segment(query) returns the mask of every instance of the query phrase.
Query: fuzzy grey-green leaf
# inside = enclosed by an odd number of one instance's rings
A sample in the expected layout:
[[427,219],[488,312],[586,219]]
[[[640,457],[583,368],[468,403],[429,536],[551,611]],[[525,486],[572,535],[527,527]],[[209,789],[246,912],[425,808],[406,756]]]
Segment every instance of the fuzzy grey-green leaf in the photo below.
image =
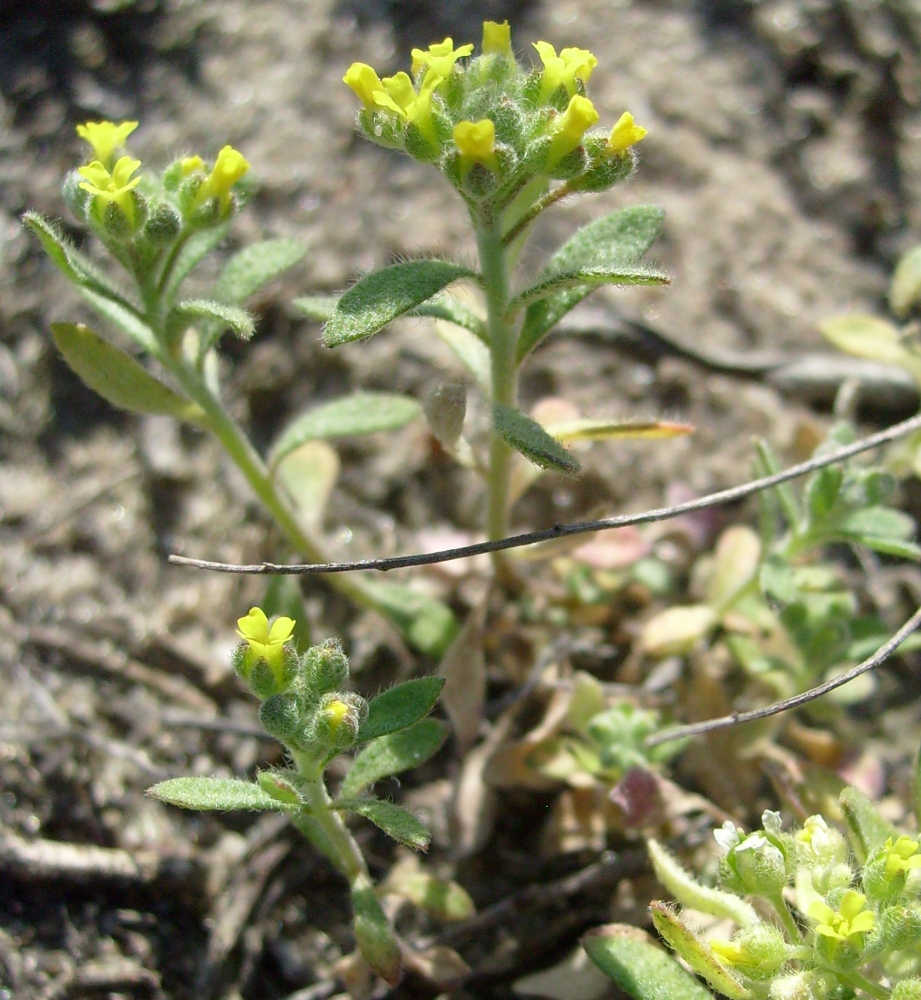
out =
[[422,823],[411,813],[396,804],[382,800],[366,798],[343,798],[332,801],[332,808],[356,813],[368,819],[393,839],[400,843],[417,850],[426,850],[430,843],[431,835]]
[[296,417],[282,432],[271,451],[270,464],[276,464],[286,455],[309,440],[326,439],[354,435],[363,435],[384,431],[399,429],[421,415],[422,409],[419,402],[407,396],[387,393],[355,393],[318,406]]
[[219,301],[231,304],[241,304],[266,284],[306,257],[307,248],[297,241],[288,239],[270,239],[248,246],[239,251],[228,261],[213,289],[213,295]]
[[600,265],[560,273],[547,278],[521,293],[510,305],[510,311],[528,307],[546,299],[556,297],[559,301],[571,295],[578,295],[580,300],[596,288],[605,285],[627,286],[632,285],[660,285],[670,283],[668,275],[649,266],[641,265],[618,265],[610,266]]
[[474,275],[470,269],[449,262],[437,260],[419,260],[396,264],[368,274],[360,280],[340,298],[335,311],[324,328],[324,344],[332,347],[369,337],[382,329],[395,319],[411,311],[425,302],[456,280]]
[[[207,340],[212,343],[223,329],[230,328],[240,339],[249,339],[255,331],[255,325],[252,315],[241,307],[212,300],[189,300],[179,303],[173,315],[182,322],[198,319],[214,321],[213,329],[209,328]],[[169,322],[173,323],[173,316]]]
[[56,323],[51,328],[55,343],[68,365],[88,386],[113,405],[133,412],[166,415],[200,424],[204,423],[204,413],[196,404],[182,397],[145,370],[139,363],[86,326],[66,323]]
[[182,284],[194,268],[219,244],[226,234],[229,227],[227,222],[212,228],[201,230],[192,234],[184,243],[175,257],[169,259],[168,270],[161,280],[164,286],[164,302],[172,304]]
[[415,767],[426,761],[440,749],[448,734],[448,726],[440,720],[425,718],[401,731],[378,738],[365,747],[356,757],[340,789],[340,795],[347,798],[356,796],[381,779]]
[[438,657],[444,652],[457,633],[459,626],[453,613],[447,605],[431,595],[412,589],[406,585],[383,580],[370,579],[364,585],[366,590],[378,603],[379,607],[397,626],[414,647],[431,656]]
[[149,788],[147,794],[160,800],[182,808],[200,810],[277,810],[284,811],[290,807],[271,796],[255,783],[239,779],[225,778],[188,776],[165,780]]
[[637,928],[623,925],[609,925],[587,932],[580,943],[591,959],[621,990],[637,1000],[714,1000],[713,995],[672,957]]
[[442,678],[428,676],[407,681],[389,688],[370,701],[368,718],[359,730],[358,742],[362,743],[406,729],[429,714],[437,701],[445,682]]
[[[623,209],[593,221],[580,229],[555,253],[540,276],[540,282],[588,268],[605,267],[610,269],[625,268],[637,264],[661,232],[664,214],[657,206],[639,205]],[[528,307],[517,347],[517,360],[521,360],[535,347],[560,319],[591,292],[597,285],[576,285],[534,302]]]
[[497,403],[493,410],[494,426],[497,433],[511,446],[534,464],[543,469],[557,471],[567,474],[573,474],[579,471],[581,465],[568,451],[539,424],[517,410]]

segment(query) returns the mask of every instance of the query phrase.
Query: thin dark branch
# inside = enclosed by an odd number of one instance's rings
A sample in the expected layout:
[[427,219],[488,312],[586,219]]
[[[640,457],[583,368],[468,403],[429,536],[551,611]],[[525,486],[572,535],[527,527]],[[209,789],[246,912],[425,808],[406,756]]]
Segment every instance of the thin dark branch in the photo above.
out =
[[194,559],[172,554],[168,560],[175,564],[214,571],[247,574],[305,575],[338,573],[366,570],[384,571],[440,563],[482,554],[511,549],[549,540],[619,527],[659,521],[738,500],[891,442],[921,429],[921,413],[907,420],[852,444],[793,466],[778,473],[708,495],[689,502],[635,514],[620,515],[598,520],[568,524],[556,524],[552,528],[430,553],[321,564],[280,564],[266,563],[241,565]]
[[646,738],[645,744],[650,747],[675,740],[699,735],[740,724],[765,718],[798,707],[842,686],[850,681],[882,664],[912,632],[921,626],[921,608],[919,608],[897,632],[870,657],[858,665],[828,681],[805,692],[762,708],[745,712],[735,713],[712,720],[669,729]]

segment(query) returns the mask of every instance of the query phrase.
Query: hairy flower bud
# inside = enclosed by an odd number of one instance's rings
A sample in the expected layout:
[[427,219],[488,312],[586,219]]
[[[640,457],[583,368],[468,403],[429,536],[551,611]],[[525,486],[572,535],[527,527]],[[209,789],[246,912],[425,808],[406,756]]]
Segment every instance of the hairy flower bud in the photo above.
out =
[[913,977],[896,984],[892,989],[891,1000],[921,1000],[921,978]]
[[259,710],[260,723],[267,733],[284,744],[299,743],[304,731],[304,721],[297,697],[291,691],[283,694],[273,694],[262,703]]
[[315,709],[309,728],[309,739],[325,751],[339,751],[347,749],[354,745],[357,739],[359,730],[368,715],[368,703],[357,694],[330,692],[321,697]]
[[778,929],[768,923],[757,923],[739,931],[731,941],[710,940],[711,949],[721,962],[732,970],[749,978],[761,980],[773,978],[790,957],[791,948]]
[[166,203],[160,203],[151,211],[143,230],[143,237],[153,245],[160,247],[170,244],[179,234],[182,228],[182,218],[180,214],[173,206]]
[[317,699],[322,695],[340,690],[348,682],[349,672],[349,661],[337,639],[330,639],[319,645],[313,646],[306,651],[301,658],[300,667],[307,695],[310,699]]
[[769,898],[778,896],[788,883],[790,874],[783,850],[763,833],[755,833],[744,835],[728,820],[714,835],[724,853],[719,870],[721,884],[732,891]]

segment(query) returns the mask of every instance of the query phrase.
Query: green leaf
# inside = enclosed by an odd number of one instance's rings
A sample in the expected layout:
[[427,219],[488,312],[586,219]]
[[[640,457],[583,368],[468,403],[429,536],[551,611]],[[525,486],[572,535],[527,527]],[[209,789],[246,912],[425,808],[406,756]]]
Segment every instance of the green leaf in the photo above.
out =
[[[594,267],[614,268],[635,265],[648,250],[661,231],[664,215],[659,207],[638,205],[630,207],[593,221],[576,232],[553,256],[540,276],[542,281]],[[582,285],[560,291],[553,296],[536,301],[528,308],[518,342],[517,357],[519,363],[536,346],[560,319],[591,292],[596,285]]]
[[839,496],[844,477],[844,470],[840,465],[824,467],[808,480],[805,489],[806,499],[809,510],[814,518],[824,518],[831,512]]
[[659,285],[671,283],[668,275],[649,266],[624,264],[613,266],[599,266],[589,267],[552,276],[524,291],[510,303],[509,311],[513,312],[552,297],[557,297],[558,301],[563,299],[562,293],[575,293],[582,299],[595,289],[604,285],[630,286],[635,285]]
[[121,301],[117,301],[88,287],[79,287],[80,294],[99,314],[120,329],[148,352],[156,354],[158,350],[157,340],[152,329],[132,306]]
[[672,949],[689,965],[691,969],[707,981],[711,987],[732,1000],[754,1000],[754,994],[749,990],[725,967],[719,962],[705,942],[701,940],[663,903],[653,902],[650,907],[654,925],[661,936]]
[[362,585],[365,592],[371,595],[380,610],[390,618],[416,649],[431,656],[440,657],[451,643],[459,628],[457,621],[450,608],[439,600],[401,584],[378,580],[367,580]]
[[293,300],[292,305],[307,318],[314,321],[326,323],[333,317],[341,295],[308,295]]
[[184,242],[174,258],[169,258],[167,262],[169,267],[168,273],[161,278],[164,300],[168,305],[172,304],[182,284],[191,272],[221,241],[225,236],[230,226],[227,222],[214,227],[195,232]]
[[921,244],[908,251],[899,261],[894,272],[890,286],[889,297],[890,307],[894,315],[901,319],[906,318],[913,307],[921,303]]
[[303,259],[307,253],[307,248],[299,242],[288,239],[270,239],[248,246],[236,253],[226,264],[212,291],[214,299],[231,304],[241,304],[266,284]]
[[52,324],[52,333],[56,344],[66,362],[84,383],[113,405],[133,412],[166,415],[202,425],[206,423],[205,414],[196,404],[182,397],[150,374],[136,361],[86,326],[66,323]]
[[493,408],[494,430],[512,447],[541,469],[557,471],[572,475],[580,470],[580,464],[564,447],[539,424],[517,410],[497,403]]
[[361,954],[372,970],[382,977],[389,985],[394,986],[399,982],[402,972],[402,957],[399,943],[373,887],[365,877],[360,876],[351,885],[351,899],[354,916],[354,930]]
[[335,312],[324,328],[324,342],[329,348],[368,337],[378,332],[395,319],[411,311],[458,279],[473,276],[474,272],[462,266],[439,260],[418,260],[398,264],[370,273],[360,280],[339,299]]
[[148,789],[147,794],[157,799],[182,808],[200,810],[275,810],[286,811],[292,807],[270,795],[257,784],[250,781],[231,778],[201,777],[188,776],[165,780]]
[[651,942],[646,934],[637,928],[627,925],[607,925],[588,932],[581,940],[582,946],[591,959],[621,990],[637,1000],[714,1000],[713,995],[691,974],[659,946]]
[[425,718],[403,730],[376,739],[363,749],[356,757],[340,789],[340,796],[347,798],[357,796],[382,778],[397,774],[424,763],[440,749],[448,735],[448,726],[440,720]]
[[898,839],[899,831],[881,816],[870,800],[855,788],[849,786],[844,788],[840,794],[839,801],[850,835],[851,845],[859,864],[863,865],[872,852],[883,845],[890,836],[894,842]]
[[23,217],[23,221],[37,236],[49,258],[53,261],[69,280],[82,287],[87,288],[105,297],[116,300],[126,307],[130,306],[120,289],[85,255],[80,251],[63,234],[59,223],[55,223],[34,212],[27,212]]
[[875,506],[852,511],[844,517],[835,521],[833,528],[834,533],[850,542],[864,545],[878,552],[910,559],[921,559],[921,548],[909,540],[915,533],[914,520],[907,514],[887,507]]
[[889,363],[906,369],[916,381],[921,382],[921,358],[907,349],[903,342],[901,332],[894,324],[872,315],[856,314],[846,314],[828,318],[819,324],[819,332],[838,349],[848,354],[882,363]]
[[678,861],[654,840],[648,840],[647,846],[655,874],[661,883],[678,902],[685,906],[722,919],[728,919],[742,926],[751,926],[758,922],[758,915],[750,903],[735,894],[702,885],[680,865]]
[[385,892],[395,894],[409,900],[417,907],[441,920],[450,921],[466,920],[473,916],[476,911],[474,903],[468,893],[457,883],[452,880],[441,879],[419,870],[401,870],[406,867],[399,863],[391,871],[381,888]]
[[417,850],[426,850],[430,844],[431,836],[428,830],[412,813],[393,803],[377,799],[361,798],[335,799],[330,807],[337,810],[354,812],[366,818],[399,843]]
[[790,604],[798,599],[800,595],[794,572],[789,563],[779,555],[773,554],[763,561],[759,574],[759,585],[765,597],[784,605]]
[[368,717],[360,729],[357,742],[365,743],[383,736],[405,730],[427,716],[437,701],[445,682],[442,678],[428,676],[407,681],[390,688],[371,700]]
[[199,353],[202,357],[225,329],[230,329],[241,339],[248,340],[255,333],[255,325],[253,317],[248,311],[240,307],[212,300],[187,300],[178,304],[170,315],[168,323],[171,328],[181,329],[198,319],[215,321],[207,325],[207,332],[203,334]]
[[356,435],[363,435],[402,428],[420,415],[422,411],[420,403],[409,397],[397,394],[368,392],[342,397],[316,407],[296,417],[282,432],[272,448],[269,461],[272,466],[306,441]]

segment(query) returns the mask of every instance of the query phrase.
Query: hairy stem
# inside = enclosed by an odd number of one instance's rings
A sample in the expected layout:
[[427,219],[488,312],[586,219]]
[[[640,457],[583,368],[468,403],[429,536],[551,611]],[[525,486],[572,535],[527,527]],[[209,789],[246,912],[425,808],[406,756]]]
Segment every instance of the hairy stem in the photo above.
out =
[[[517,398],[517,368],[515,362],[516,332],[506,318],[509,294],[506,252],[500,232],[501,220],[477,226],[477,240],[487,311],[487,327],[490,350],[492,403],[515,407]],[[487,533],[490,540],[502,538],[507,533],[510,475],[513,450],[493,428],[490,438],[488,488]],[[512,577],[506,558],[502,553],[493,553],[493,564],[498,576],[506,581]]]

